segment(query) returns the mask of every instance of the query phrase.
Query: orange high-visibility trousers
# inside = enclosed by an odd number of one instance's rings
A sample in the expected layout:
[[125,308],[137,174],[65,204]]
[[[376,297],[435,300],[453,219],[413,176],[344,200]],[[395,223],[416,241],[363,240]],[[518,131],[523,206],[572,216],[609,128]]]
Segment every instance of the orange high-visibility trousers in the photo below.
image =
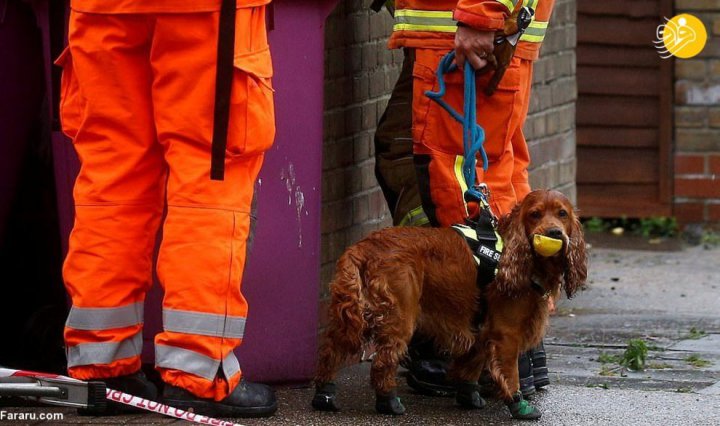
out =
[[[435,72],[440,61],[447,51],[435,49],[417,49],[413,76],[413,148],[418,179],[424,209],[435,225],[446,226],[463,222],[466,217],[475,215],[478,207],[476,203],[466,203],[463,196],[466,186],[462,173],[463,155],[462,126],[441,107],[425,95],[426,90],[438,91],[438,84]],[[484,147],[488,157],[488,172],[483,172],[481,156],[477,157],[477,181],[488,185],[490,192],[490,205],[495,214],[502,215],[507,213],[530,192],[527,169],[530,162],[529,152],[522,130],[528,110],[532,76],[532,61],[515,57],[495,93],[488,98],[482,90],[490,79],[491,72],[477,77],[477,118],[485,133]],[[446,73],[447,90],[444,100],[456,110],[462,112],[464,99],[463,72]]]
[[219,12],[163,14],[100,14],[72,11],[70,19],[69,48],[57,62],[63,66],[61,117],[64,131],[72,139],[82,164],[74,189],[76,216],[63,274],[73,304],[65,329],[69,375],[81,379],[105,378],[133,373],[140,368],[144,298],[153,281],[153,253],[164,210],[161,245],[157,261],[157,275],[165,291],[163,306],[163,332],[155,337],[156,366],[165,382],[184,388],[198,396],[220,400],[233,391],[242,374],[233,350],[242,342],[248,307],[241,291],[253,189],[266,150],[272,145],[275,131],[271,82],[272,68],[265,27],[265,6],[237,8],[236,51],[224,182],[209,179],[210,168]]

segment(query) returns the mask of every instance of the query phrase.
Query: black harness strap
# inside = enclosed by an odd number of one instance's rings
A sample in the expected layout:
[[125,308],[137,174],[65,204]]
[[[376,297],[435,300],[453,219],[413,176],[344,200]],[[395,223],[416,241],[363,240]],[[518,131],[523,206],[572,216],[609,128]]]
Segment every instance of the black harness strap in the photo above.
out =
[[482,208],[479,216],[476,221],[466,220],[467,225],[453,225],[452,228],[462,236],[469,246],[476,260],[478,269],[477,276],[477,285],[481,292],[481,297],[479,301],[479,306],[472,324],[479,329],[484,321],[484,318],[487,312],[487,301],[482,295],[488,285],[494,280],[501,255],[501,251],[497,250],[498,244],[498,237],[496,233],[496,221],[489,209],[489,206]]
[[472,224],[477,236],[478,242],[477,248],[473,252],[482,260],[478,266],[478,284],[482,287],[486,286],[494,279],[496,270],[499,262],[500,254],[496,249],[498,238],[495,232],[494,219],[488,209],[482,209],[476,223]]
[[230,110],[230,100],[234,68],[234,44],[235,34],[236,0],[222,0],[219,21],[219,28],[217,58],[216,83],[211,160],[211,180],[224,180],[225,164],[225,152],[226,152]]

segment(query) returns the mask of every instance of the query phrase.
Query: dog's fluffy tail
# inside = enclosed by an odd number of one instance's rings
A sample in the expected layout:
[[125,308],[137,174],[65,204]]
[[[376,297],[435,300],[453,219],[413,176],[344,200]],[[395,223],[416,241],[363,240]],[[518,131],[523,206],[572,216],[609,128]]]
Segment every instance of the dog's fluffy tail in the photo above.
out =
[[363,334],[367,326],[363,315],[365,304],[363,298],[362,279],[362,272],[364,261],[360,252],[350,247],[338,260],[334,279],[330,286],[332,299],[331,306],[330,319],[333,327],[337,328],[337,332],[350,347],[359,351],[363,343]]
[[329,319],[320,349],[315,380],[316,385],[320,386],[326,383],[332,382],[335,376],[345,359],[360,352],[363,344],[363,337],[366,326],[363,315],[362,288],[362,271],[363,259],[359,258],[360,253],[350,248],[341,257],[337,262],[335,276],[330,286],[331,294],[331,304],[328,312]]

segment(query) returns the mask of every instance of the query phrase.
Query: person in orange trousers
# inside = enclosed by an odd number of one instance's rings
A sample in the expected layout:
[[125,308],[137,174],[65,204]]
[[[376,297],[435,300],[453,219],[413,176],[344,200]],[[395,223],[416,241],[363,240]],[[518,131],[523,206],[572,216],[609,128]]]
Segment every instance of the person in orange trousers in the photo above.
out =
[[153,281],[155,248],[160,228],[162,237],[157,262],[157,276],[165,291],[162,310],[163,331],[155,337],[155,363],[164,384],[163,399],[170,405],[200,414],[219,416],[265,416],[273,414],[278,406],[272,388],[245,380],[234,351],[242,342],[248,309],[241,287],[246,257],[253,189],[266,150],[272,145],[275,132],[271,61],[265,26],[265,9],[270,0],[236,0],[234,57],[223,181],[210,178],[221,1],[217,0],[72,0],[67,49],[56,62],[63,67],[61,110],[62,129],[72,140],[82,165],[74,187],[75,221],[62,274],[73,303],[65,328],[69,375],[82,380],[103,380],[111,388],[155,400],[157,391],[141,372],[143,301]]
[[[521,38],[509,67],[493,96],[483,94],[493,72],[477,75],[477,117],[486,134],[484,145],[489,161],[486,173],[478,157],[477,183],[486,183],[490,191],[490,206],[495,215],[505,215],[530,192],[527,169],[530,162],[529,150],[522,129],[528,112],[532,80],[533,61],[537,59],[555,0],[396,0],[394,6],[395,27],[389,47],[406,49],[405,62],[398,82],[379,125],[375,140],[377,165],[376,172],[396,225],[416,225],[449,226],[477,216],[480,209],[476,202],[466,202],[464,195],[467,185],[462,174],[463,152],[462,127],[442,108],[424,94],[438,89],[436,71],[443,56],[454,48],[459,68],[466,66],[466,60],[475,70],[482,70],[493,51],[496,31],[503,29],[506,19],[520,7],[526,6],[535,10],[534,18]],[[408,383],[420,392],[436,395],[452,393],[455,387],[446,380],[446,363],[421,336],[414,336],[409,348]],[[522,380],[522,393],[528,395],[549,384],[543,346],[522,356],[519,363]],[[463,111],[463,72],[446,73],[447,92],[443,99],[457,111]],[[510,409],[515,418],[534,418],[539,415],[535,410],[525,409],[521,393]],[[411,105],[412,115],[403,112]],[[531,360],[536,361],[534,372]],[[405,161],[411,157],[414,164]]]

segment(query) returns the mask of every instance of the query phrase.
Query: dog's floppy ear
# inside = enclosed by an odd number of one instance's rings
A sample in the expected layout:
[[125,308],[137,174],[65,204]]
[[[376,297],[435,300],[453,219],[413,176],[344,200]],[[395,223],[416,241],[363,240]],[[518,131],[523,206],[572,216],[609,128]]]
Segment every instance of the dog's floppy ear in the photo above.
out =
[[567,249],[565,279],[564,287],[568,298],[572,297],[576,291],[584,286],[587,278],[587,268],[586,245],[582,226],[576,215],[570,227],[570,235],[568,235],[569,241]]
[[495,282],[499,291],[512,297],[516,296],[519,289],[528,288],[531,277],[533,262],[533,254],[529,238],[526,233],[522,218],[522,213],[521,205],[517,205],[510,214],[502,218],[499,228],[499,232],[503,237],[504,247]]

